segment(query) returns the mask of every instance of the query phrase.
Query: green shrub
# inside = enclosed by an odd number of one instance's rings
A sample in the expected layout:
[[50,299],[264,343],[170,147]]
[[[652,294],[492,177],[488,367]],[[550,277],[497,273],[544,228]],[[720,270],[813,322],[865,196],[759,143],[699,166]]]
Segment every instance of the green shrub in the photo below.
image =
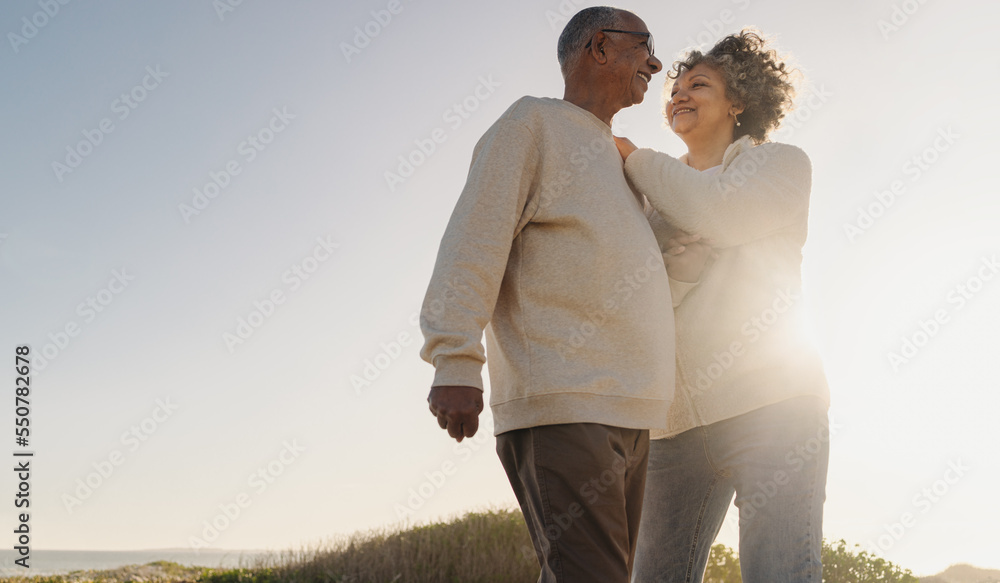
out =
[[704,579],[704,583],[742,583],[739,560],[734,551],[722,544],[715,544],[711,549],[710,555],[707,564]]
[[[890,562],[864,551],[851,551],[844,540],[840,540],[832,545],[824,541],[823,552],[823,562],[824,566],[823,577],[824,583],[919,583],[919,579],[912,575],[911,571],[902,569]],[[854,549],[860,549],[860,545],[854,545]]]
[[[920,583],[909,570],[904,570],[890,562],[864,551],[850,550],[844,540],[832,544],[824,540],[822,550],[823,572],[822,583]],[[704,583],[742,583],[739,561],[733,550],[718,543],[713,547],[706,569]],[[855,545],[854,549],[860,549],[860,545]]]
[[277,583],[282,580],[277,576],[272,568],[262,568],[256,569],[236,568],[238,569],[216,570],[209,570],[198,579],[203,583]]

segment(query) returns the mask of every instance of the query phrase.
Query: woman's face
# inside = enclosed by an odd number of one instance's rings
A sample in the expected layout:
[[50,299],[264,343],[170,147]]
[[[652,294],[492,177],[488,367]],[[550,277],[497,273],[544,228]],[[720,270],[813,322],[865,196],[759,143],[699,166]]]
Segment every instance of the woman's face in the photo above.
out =
[[675,81],[671,91],[671,98],[666,105],[666,118],[671,129],[686,142],[692,139],[706,138],[721,133],[731,138],[735,122],[732,113],[742,111],[725,96],[725,83],[721,72],[710,66],[702,63],[684,71]]

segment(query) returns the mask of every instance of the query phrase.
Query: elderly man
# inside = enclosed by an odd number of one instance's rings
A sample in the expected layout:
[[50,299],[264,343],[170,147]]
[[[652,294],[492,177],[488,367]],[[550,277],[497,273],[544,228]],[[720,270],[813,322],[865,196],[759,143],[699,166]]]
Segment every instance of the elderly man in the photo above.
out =
[[648,452],[648,429],[663,426],[673,394],[674,371],[673,318],[667,274],[642,201],[628,186],[609,126],[616,112],[642,101],[652,75],[662,68],[646,25],[634,13],[596,6],[574,15],[558,40],[558,57],[565,81],[564,99],[524,97],[512,105],[478,142],[466,184],[443,237],[420,319],[426,342],[420,355],[437,369],[428,401],[441,427],[459,441],[476,433],[483,404],[482,366],[486,359],[480,338],[486,330],[497,451],[525,517],[541,568],[540,581],[623,583],[629,581],[641,508]]

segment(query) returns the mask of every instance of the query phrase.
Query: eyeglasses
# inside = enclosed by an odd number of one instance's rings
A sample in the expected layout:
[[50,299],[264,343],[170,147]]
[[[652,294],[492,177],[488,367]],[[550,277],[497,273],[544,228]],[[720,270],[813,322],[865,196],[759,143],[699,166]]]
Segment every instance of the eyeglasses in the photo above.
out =
[[[654,56],[654,47],[653,38],[649,32],[630,31],[611,29],[601,29],[601,32],[609,32],[631,34],[645,37],[647,39],[642,44],[644,44],[650,56]],[[584,48],[590,48],[592,41],[588,41]]]

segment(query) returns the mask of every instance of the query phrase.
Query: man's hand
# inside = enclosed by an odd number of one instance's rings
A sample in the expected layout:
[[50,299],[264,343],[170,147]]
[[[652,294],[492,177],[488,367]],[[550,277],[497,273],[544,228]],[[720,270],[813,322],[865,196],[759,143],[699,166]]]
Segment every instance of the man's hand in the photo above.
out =
[[429,408],[432,414],[436,416],[440,427],[447,430],[450,436],[460,442],[466,437],[471,437],[476,434],[479,424],[478,416],[483,409],[483,391],[475,387],[461,386],[438,386],[432,387],[428,398]]
[[710,257],[718,257],[712,248],[712,241],[708,239],[702,239],[700,235],[691,235],[681,230],[676,230],[668,241],[664,259],[668,274],[673,280],[692,283],[698,282],[703,271]]
[[633,142],[627,138],[614,136],[615,143],[623,160],[626,160],[630,154],[638,149]]

